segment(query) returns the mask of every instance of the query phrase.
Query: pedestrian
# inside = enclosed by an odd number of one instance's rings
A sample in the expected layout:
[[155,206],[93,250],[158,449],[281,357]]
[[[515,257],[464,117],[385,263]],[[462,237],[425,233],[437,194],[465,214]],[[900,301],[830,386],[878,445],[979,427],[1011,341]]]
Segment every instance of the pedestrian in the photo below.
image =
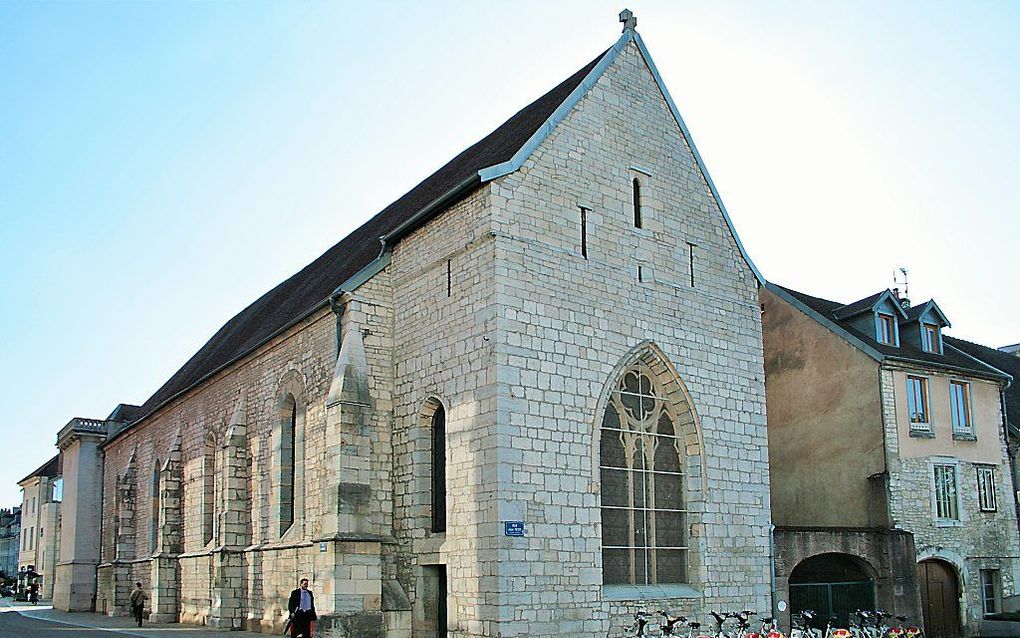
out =
[[137,626],[141,627],[143,618],[144,604],[148,597],[142,588],[142,582],[136,582],[136,587],[131,593],[129,600],[131,608],[132,614],[137,622]]
[[28,588],[29,596],[29,601],[32,605],[36,605],[38,601],[38,583],[33,580],[30,584]]
[[309,582],[306,578],[300,580],[298,589],[292,590],[287,608],[290,614],[290,629],[292,638],[310,638],[314,637],[315,622],[317,618],[314,605],[314,596],[308,588]]

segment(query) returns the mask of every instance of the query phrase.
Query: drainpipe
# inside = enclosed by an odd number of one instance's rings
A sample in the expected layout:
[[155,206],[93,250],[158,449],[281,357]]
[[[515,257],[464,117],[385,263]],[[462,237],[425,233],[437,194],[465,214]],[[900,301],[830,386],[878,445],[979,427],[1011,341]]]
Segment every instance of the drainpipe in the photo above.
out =
[[770,587],[771,601],[772,617],[778,621],[778,599],[776,569],[775,542],[775,525],[770,523],[769,530],[770,576]]
[[335,351],[334,360],[338,358],[342,342],[342,318],[345,307],[342,297],[343,293],[339,288],[329,296],[329,302],[331,309],[335,315]]

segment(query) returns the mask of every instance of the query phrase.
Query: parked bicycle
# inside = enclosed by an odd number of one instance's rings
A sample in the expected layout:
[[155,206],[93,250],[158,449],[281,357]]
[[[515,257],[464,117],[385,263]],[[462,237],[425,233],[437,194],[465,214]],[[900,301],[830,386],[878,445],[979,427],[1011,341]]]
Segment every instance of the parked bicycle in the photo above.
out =
[[649,621],[650,615],[646,612],[640,611],[634,614],[635,623],[634,628],[635,632],[634,636],[639,637],[646,636],[645,629]]

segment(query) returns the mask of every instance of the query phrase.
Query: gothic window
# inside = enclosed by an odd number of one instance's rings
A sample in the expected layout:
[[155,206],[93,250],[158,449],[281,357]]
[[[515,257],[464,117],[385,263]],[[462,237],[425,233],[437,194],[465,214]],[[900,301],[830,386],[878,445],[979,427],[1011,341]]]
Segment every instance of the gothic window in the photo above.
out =
[[160,462],[157,457],[153,468],[151,488],[151,509],[150,538],[151,552],[155,553],[158,543],[159,519]]
[[432,513],[431,532],[446,532],[446,499],[447,495],[446,472],[446,425],[445,410],[440,403],[432,416],[431,427],[431,502]]
[[642,363],[626,371],[611,393],[601,426],[600,465],[602,501],[602,549],[605,584],[645,585],[686,582],[687,545],[686,532],[686,506],[684,490],[684,443],[677,426],[677,420],[653,372]]
[[215,456],[216,452],[215,439],[211,433],[206,439],[203,460],[202,522],[203,544],[207,544],[213,540],[213,536],[215,489]]
[[279,518],[281,535],[289,529],[295,520],[295,505],[297,433],[297,404],[293,394],[288,394],[284,401],[281,415],[280,442],[280,455],[281,461],[279,469]]

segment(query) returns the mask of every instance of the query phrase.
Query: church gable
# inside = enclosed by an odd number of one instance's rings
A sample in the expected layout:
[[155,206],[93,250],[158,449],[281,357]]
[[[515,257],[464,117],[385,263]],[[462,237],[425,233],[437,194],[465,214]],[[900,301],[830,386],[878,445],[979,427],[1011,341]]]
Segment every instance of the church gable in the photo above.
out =
[[[495,225],[511,236],[548,245],[562,253],[572,253],[625,270],[629,279],[645,283],[653,281],[676,287],[695,288],[750,299],[749,284],[762,279],[745,253],[705,168],[638,35],[629,30],[580,85],[584,95],[572,94],[556,112],[563,116],[532,150],[517,172],[498,178],[494,187]],[[506,212],[497,210],[507,201]],[[537,203],[540,210],[528,212]]]
[[[479,171],[483,179],[496,179],[519,169],[539,164],[553,141],[571,148],[559,149],[566,157],[551,160],[563,164],[553,167],[558,171],[598,155],[597,146],[612,151],[622,151],[617,159],[631,177],[631,203],[634,226],[662,230],[653,216],[644,221],[638,208],[642,205],[675,206],[676,202],[663,199],[667,194],[661,186],[662,179],[672,179],[687,190],[696,190],[697,214],[715,218],[710,222],[715,228],[699,243],[690,240],[688,254],[701,252],[696,247],[713,243],[716,235],[729,241],[727,246],[760,284],[764,280],[742,245],[726,209],[685,124],[639,34],[629,25],[619,40],[597,62],[587,75],[511,160]],[[592,195],[579,194],[578,208],[586,207],[606,190],[604,184],[597,184],[598,190]],[[598,121],[598,126],[583,133],[577,119]],[[668,170],[652,170],[648,167],[663,160],[676,164]],[[591,222],[600,216],[593,208],[584,221]],[[660,188],[647,188],[654,181],[660,181]],[[673,210],[689,216],[690,210]]]

